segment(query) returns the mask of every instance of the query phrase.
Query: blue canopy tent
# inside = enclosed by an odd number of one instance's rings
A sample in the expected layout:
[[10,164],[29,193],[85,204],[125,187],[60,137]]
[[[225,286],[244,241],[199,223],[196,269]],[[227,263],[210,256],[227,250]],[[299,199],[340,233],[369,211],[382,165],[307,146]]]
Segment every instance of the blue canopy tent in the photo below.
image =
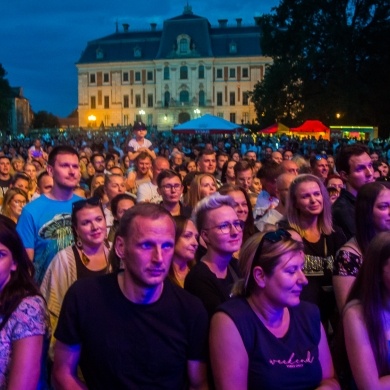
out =
[[244,128],[240,125],[230,122],[222,118],[208,114],[206,114],[200,117],[186,122],[176,126],[172,129],[172,133],[176,134],[180,133],[195,134],[221,134],[233,132],[243,132]]

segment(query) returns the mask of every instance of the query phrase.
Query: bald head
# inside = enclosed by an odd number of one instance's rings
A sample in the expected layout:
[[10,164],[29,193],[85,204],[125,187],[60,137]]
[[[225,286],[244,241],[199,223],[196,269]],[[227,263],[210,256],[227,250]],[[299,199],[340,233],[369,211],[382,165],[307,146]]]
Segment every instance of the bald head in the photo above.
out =
[[295,178],[296,176],[293,174],[287,173],[283,173],[277,177],[276,182],[276,192],[279,199],[283,206],[287,205],[286,204],[287,197],[288,191],[292,182]]
[[272,160],[279,164],[283,161],[283,157],[281,153],[278,151],[274,151],[273,153],[272,151],[271,158]]
[[281,171],[284,173],[289,173],[295,176],[299,175],[298,174],[299,167],[298,166],[294,161],[290,160],[283,160],[281,164],[280,163]]

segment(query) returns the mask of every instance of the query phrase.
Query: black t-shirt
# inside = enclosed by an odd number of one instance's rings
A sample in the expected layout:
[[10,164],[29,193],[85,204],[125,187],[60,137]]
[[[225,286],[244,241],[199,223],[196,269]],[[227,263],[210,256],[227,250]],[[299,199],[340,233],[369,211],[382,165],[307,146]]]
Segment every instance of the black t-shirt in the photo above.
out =
[[0,179],[0,198],[4,198],[5,193],[6,193],[9,188],[11,182],[11,178],[7,179],[9,180],[4,180]]
[[226,301],[230,298],[233,285],[241,275],[238,266],[238,261],[234,258],[232,258],[229,265],[226,278],[222,279],[217,277],[209,268],[205,263],[201,261],[192,268],[186,277],[184,287],[187,291],[201,299],[208,313],[210,318],[220,304]]
[[201,361],[207,358],[207,346],[208,326],[207,315],[200,301],[182,289],[166,281],[161,297],[152,304],[135,304],[128,300],[122,293],[118,284],[117,273],[80,280],[72,285],[65,296],[55,335],[57,339],[68,345],[81,345],[80,366],[89,389],[183,389],[187,387],[187,364],[189,360]]

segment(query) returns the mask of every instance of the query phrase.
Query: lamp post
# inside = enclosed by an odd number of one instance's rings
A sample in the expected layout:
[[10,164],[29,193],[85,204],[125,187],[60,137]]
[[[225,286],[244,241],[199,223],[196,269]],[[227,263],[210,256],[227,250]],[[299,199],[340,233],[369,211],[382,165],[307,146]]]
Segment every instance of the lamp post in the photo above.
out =
[[199,117],[200,115],[200,110],[198,108],[194,109],[194,111],[195,117]]
[[96,124],[96,116],[92,114],[88,116],[89,125],[90,127],[94,127],[94,124]]
[[143,121],[143,115],[145,115],[145,112],[142,108],[140,111],[139,109],[140,120]]

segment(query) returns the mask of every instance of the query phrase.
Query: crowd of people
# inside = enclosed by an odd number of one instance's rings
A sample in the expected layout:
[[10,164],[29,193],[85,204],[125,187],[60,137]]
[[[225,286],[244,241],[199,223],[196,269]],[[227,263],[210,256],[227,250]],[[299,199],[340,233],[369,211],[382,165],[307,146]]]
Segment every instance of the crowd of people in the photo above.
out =
[[250,136],[173,138],[150,133],[142,122],[135,122],[130,135],[119,132],[112,137],[76,137],[52,139],[12,140],[0,150],[0,389],[258,389],[384,389],[390,387],[390,191],[387,143],[366,143],[349,140],[296,139],[285,136],[254,139]]

